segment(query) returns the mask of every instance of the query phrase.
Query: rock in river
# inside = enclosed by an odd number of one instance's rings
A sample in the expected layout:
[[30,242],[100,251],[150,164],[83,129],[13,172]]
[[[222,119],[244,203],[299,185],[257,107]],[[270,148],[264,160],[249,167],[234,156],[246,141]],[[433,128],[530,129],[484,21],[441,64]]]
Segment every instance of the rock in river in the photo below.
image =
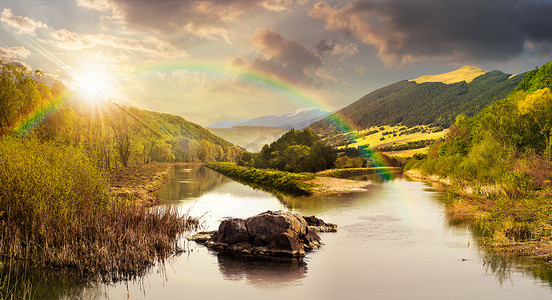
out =
[[284,256],[301,257],[305,255],[305,251],[309,251],[318,248],[322,245],[320,238],[315,231],[337,231],[337,225],[329,224],[313,216],[305,217],[294,213],[281,211],[268,211],[247,219],[231,218],[222,221],[217,231],[199,233],[189,239],[205,244],[209,248],[241,254],[260,256]]

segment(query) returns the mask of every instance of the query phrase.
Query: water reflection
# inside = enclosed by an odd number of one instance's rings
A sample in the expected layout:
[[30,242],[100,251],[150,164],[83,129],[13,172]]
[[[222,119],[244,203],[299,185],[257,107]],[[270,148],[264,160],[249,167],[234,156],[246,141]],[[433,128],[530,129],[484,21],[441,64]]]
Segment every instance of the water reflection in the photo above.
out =
[[552,270],[549,264],[542,262],[532,262],[522,258],[505,257],[493,254],[485,254],[483,257],[483,265],[485,268],[486,272],[493,274],[497,280],[501,285],[508,281],[513,282],[513,277],[516,272],[520,272],[526,275],[530,275],[535,280],[543,285],[550,286],[552,289]]
[[158,266],[137,282],[95,286],[71,282],[70,278],[42,281],[38,294],[45,294],[44,299],[128,299],[177,299],[181,298],[226,299],[237,297],[245,299],[282,299],[294,294],[295,298],[344,299],[363,299],[369,297],[375,299],[551,299],[552,270],[549,265],[529,264],[488,255],[479,251],[474,242],[474,232],[468,229],[466,223],[446,218],[441,194],[420,183],[401,180],[376,183],[365,193],[306,198],[276,197],[233,181],[209,169],[196,165],[180,165],[175,167],[174,174],[160,194],[171,205],[186,213],[192,210],[192,215],[204,215],[208,230],[217,229],[220,219],[228,216],[244,218],[268,210],[290,210],[303,215],[314,215],[339,226],[338,232],[321,234],[324,245],[321,249],[307,254],[304,260],[275,261],[244,258],[209,251],[201,245],[185,241],[187,253],[167,260],[166,267]]
[[288,209],[294,211],[300,211],[307,215],[318,214],[332,211],[345,209],[359,206],[364,202],[368,193],[373,193],[382,188],[379,184],[374,184],[368,192],[363,192],[339,195],[332,195],[318,196],[304,197],[278,196],[278,200]]
[[259,287],[277,286],[286,285],[296,282],[306,277],[307,269],[307,265],[302,259],[292,258],[253,258],[240,256],[236,256],[226,253],[218,253],[217,256],[219,265],[219,269],[224,278],[228,280],[245,280],[249,284]]
[[74,274],[71,272],[59,272],[43,270],[38,270],[30,271],[26,269],[17,267],[13,268],[10,266],[0,272],[0,277],[5,280],[0,287],[0,299],[33,299],[37,300],[56,299],[101,299],[105,297],[105,291],[101,288],[94,284],[86,282],[80,279],[79,274]]
[[173,172],[163,188],[158,191],[158,195],[162,200],[169,201],[179,200],[191,197],[199,197],[220,185],[231,181],[228,178],[218,173],[204,167],[200,164],[178,164],[174,166]]

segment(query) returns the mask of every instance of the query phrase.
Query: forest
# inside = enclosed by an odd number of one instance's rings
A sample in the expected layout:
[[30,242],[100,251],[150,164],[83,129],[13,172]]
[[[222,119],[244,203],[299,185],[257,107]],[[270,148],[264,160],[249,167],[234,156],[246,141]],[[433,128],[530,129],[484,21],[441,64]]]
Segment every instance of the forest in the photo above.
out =
[[[457,115],[474,116],[485,107],[493,102],[504,98],[515,89],[525,76],[525,74],[513,76],[497,71],[492,71],[479,76],[469,83],[464,81],[452,84],[446,84],[438,82],[430,82],[418,84],[408,81],[401,81],[376,90],[337,112],[336,114],[351,121],[357,128],[368,128],[374,126],[389,125],[393,126],[400,125],[411,127],[418,125],[432,125],[447,128],[453,124]],[[326,134],[338,131],[328,117],[315,123],[309,127],[319,134]]]
[[[460,196],[460,200],[453,200],[449,206],[450,213],[465,214],[467,210],[474,220],[474,227],[484,238],[484,244],[490,246],[497,245],[498,251],[516,251],[517,255],[535,256],[534,250],[540,247],[538,243],[549,243],[550,235],[549,227],[552,223],[550,213],[550,199],[552,188],[552,92],[552,62],[528,73],[516,89],[508,97],[491,105],[474,117],[459,116],[449,130],[444,141],[430,146],[427,157],[418,157],[407,164],[406,169],[418,170],[427,176],[437,175],[452,185],[451,190]],[[513,242],[522,245],[517,250],[508,248]]]
[[234,161],[242,150],[210,133],[205,129],[178,116],[123,106],[111,99],[96,100],[92,101],[83,99],[57,82],[50,88],[44,81],[43,74],[39,71],[31,72],[18,65],[2,64],[0,71],[0,134],[4,137],[32,137],[44,142],[51,142],[56,144],[76,147],[83,150],[99,164],[106,171],[133,163],[146,163],[153,161]]
[[6,273],[14,273],[23,263],[23,269],[41,267],[69,269],[79,278],[107,281],[121,280],[142,274],[148,266],[178,250],[178,246],[175,242],[181,233],[197,225],[197,220],[179,215],[176,211],[166,208],[148,209],[131,197],[121,199],[112,194],[107,179],[114,170],[155,161],[234,161],[242,150],[211,134],[206,130],[177,116],[152,112],[124,106],[111,99],[85,99],[57,82],[49,86],[42,71],[31,71],[22,65],[0,63],[0,276],[0,298],[4,292]]
[[517,89],[504,99],[493,104],[474,117],[458,116],[455,123],[451,126],[444,142],[434,144],[430,149],[426,160],[411,163],[431,173],[460,178],[472,178],[484,183],[502,183],[509,193],[521,192],[525,189],[550,189],[550,163],[552,143],[552,95],[550,91],[552,84],[551,75],[552,63],[549,63],[536,70],[529,72]]
[[307,128],[299,131],[292,129],[284,134],[283,136],[269,145],[265,145],[259,153],[243,152],[238,160],[238,165],[243,166],[247,166],[264,169],[267,168],[291,172],[315,172],[332,168],[337,158],[337,155],[332,147],[324,145],[316,134],[311,129]]

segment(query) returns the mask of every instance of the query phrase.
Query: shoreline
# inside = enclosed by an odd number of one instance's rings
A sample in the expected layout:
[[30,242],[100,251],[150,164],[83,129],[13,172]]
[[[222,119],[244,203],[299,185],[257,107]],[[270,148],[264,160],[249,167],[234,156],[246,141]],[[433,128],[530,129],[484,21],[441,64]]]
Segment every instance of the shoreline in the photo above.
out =
[[306,197],[319,196],[355,193],[364,192],[368,191],[368,188],[373,184],[370,182],[345,179],[325,176],[317,176],[313,179],[305,181],[300,181],[310,186],[311,188],[312,195]]
[[[444,199],[446,216],[451,222],[469,225],[477,238],[480,247],[488,252],[509,258],[527,259],[552,265],[552,226],[550,222],[543,224],[542,220],[525,220],[524,213],[530,214],[529,209],[517,202],[530,201],[532,205],[540,206],[543,199],[513,199],[503,200],[486,198],[503,195],[502,190],[496,186],[484,186],[477,189],[487,197],[476,195],[474,187],[469,185],[468,181],[457,185],[448,178],[442,178],[436,175],[424,175],[416,170],[409,170],[403,173],[413,180],[430,183],[433,187],[451,194],[449,199]],[[497,211],[507,210],[501,214],[497,216]],[[539,230],[539,235],[531,233]]]
[[165,184],[170,173],[173,167],[180,163],[156,162],[151,162],[147,164],[142,164],[132,165],[126,168],[122,168],[114,170],[106,174],[110,193],[113,198],[136,201],[136,203],[147,206],[154,206],[159,204],[160,200],[155,193]]
[[208,163],[205,166],[233,179],[256,188],[258,188],[277,195],[286,195],[298,197],[305,197],[366,192],[372,183],[367,181],[361,181],[339,178],[312,173],[294,173],[269,169],[259,169],[248,167],[238,166],[232,163]]

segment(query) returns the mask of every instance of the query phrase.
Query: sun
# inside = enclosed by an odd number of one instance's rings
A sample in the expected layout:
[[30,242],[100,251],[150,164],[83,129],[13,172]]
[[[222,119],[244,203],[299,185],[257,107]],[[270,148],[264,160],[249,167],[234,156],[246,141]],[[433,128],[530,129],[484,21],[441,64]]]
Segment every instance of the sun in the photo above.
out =
[[74,78],[75,79],[77,88],[82,95],[84,97],[88,100],[93,101],[99,101],[108,98],[110,95],[110,93],[113,89],[112,84],[113,80],[109,76],[108,74],[102,71],[97,69],[88,68]]

